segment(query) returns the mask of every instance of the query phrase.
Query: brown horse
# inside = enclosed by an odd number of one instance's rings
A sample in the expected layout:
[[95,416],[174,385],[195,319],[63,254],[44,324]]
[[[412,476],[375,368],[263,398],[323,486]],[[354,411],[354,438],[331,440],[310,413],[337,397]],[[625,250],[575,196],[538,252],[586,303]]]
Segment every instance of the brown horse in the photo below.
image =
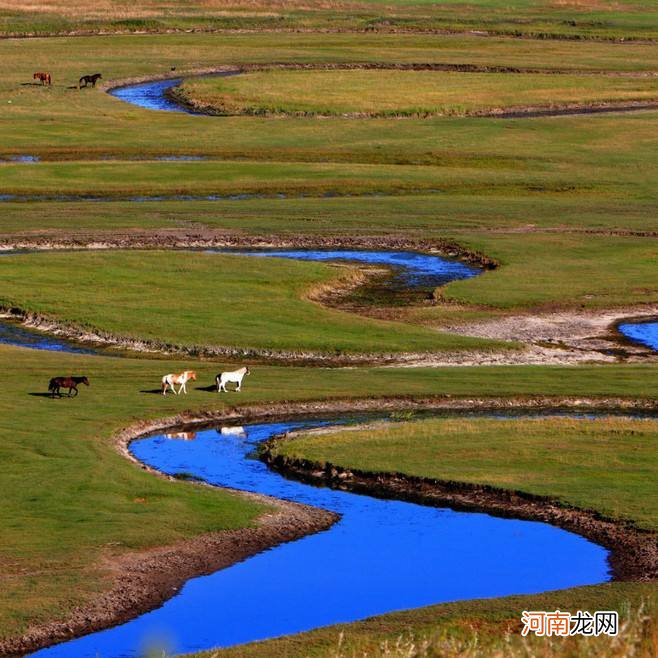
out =
[[82,76],[79,80],[78,89],[82,86],[87,87],[89,83],[95,88],[97,80],[102,78],[102,75],[99,73],[94,73],[96,74]]
[[48,389],[51,393],[53,398],[57,395],[62,398],[60,390],[62,388],[69,388],[69,397],[77,396],[78,392],[77,385],[82,383],[89,387],[89,381],[87,377],[83,376],[71,376],[69,377],[55,377],[50,380]]
[[52,83],[51,74],[47,72],[35,72],[33,75],[33,79],[41,81],[42,85],[51,85]]

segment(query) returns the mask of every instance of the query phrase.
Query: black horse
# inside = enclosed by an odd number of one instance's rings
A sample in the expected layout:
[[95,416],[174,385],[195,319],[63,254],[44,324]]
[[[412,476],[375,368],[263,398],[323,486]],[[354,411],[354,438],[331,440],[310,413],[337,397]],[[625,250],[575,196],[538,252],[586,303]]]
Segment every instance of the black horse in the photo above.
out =
[[90,83],[94,88],[98,80],[102,78],[102,75],[99,73],[94,73],[96,74],[82,76],[79,81],[78,88],[80,88],[84,82],[84,87],[87,87]]
[[69,388],[69,397],[77,396],[78,392],[77,385],[82,383],[89,387],[89,381],[87,377],[83,376],[72,376],[68,377],[55,377],[50,380],[48,390],[51,392],[53,399],[56,395],[62,398],[60,388]]

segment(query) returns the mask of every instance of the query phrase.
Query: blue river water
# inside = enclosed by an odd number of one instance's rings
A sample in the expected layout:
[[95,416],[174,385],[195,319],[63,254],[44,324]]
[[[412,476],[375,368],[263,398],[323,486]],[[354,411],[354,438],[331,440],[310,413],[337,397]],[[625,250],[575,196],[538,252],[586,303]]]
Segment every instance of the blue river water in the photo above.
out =
[[182,78],[178,78],[118,87],[110,90],[110,94],[124,101],[137,106],[153,110],[162,110],[172,112],[190,113],[187,109],[167,97],[164,93],[169,89],[182,84]]
[[317,487],[286,479],[254,457],[258,444],[277,434],[296,429],[346,423],[350,419],[316,420],[268,423],[156,435],[133,442],[130,450],[139,460],[169,474],[191,474],[212,484],[262,493],[339,512],[342,518],[330,529],[266,551],[226,569],[188,581],[176,596],[159,608],[122,625],[42,650],[33,655],[43,658],[134,658],[148,651],[167,651],[167,655],[238,644],[307,630],[339,622],[349,622],[385,612],[457,600],[536,592],[608,581],[607,551],[579,536],[543,523],[498,518],[482,513],[466,513]]
[[0,344],[19,346],[39,350],[55,351],[82,354],[97,354],[99,350],[89,347],[85,347],[71,341],[24,327],[14,322],[0,319]]
[[[119,87],[109,90],[110,94],[128,103],[147,109],[192,114],[201,114],[183,106],[168,97],[165,92],[170,89],[179,85],[183,82],[182,77],[164,80],[147,82]],[[228,71],[197,76],[194,77],[226,77],[237,75],[238,71]]]
[[639,343],[654,350],[658,351],[658,321],[648,321],[650,322],[628,323],[619,324],[618,329],[625,337],[634,342]]
[[[265,256],[327,262],[336,260],[388,265],[397,269],[392,283],[408,287],[440,286],[450,281],[472,277],[480,273],[479,268],[435,255],[404,251],[330,250],[289,250],[285,251],[263,250],[207,250],[213,253],[221,253],[249,256]],[[108,354],[113,353],[107,350],[84,347],[72,341],[47,335],[37,331],[22,327],[14,323],[4,322],[0,319],[0,343],[47,350],[89,354]],[[10,256],[13,252],[0,252],[0,255]]]
[[339,261],[348,261],[374,265],[384,265],[394,268],[396,273],[390,284],[408,288],[425,287],[438,287],[451,281],[470,278],[481,274],[481,268],[458,261],[445,258],[436,255],[407,251],[378,250],[316,249],[272,249],[224,250],[208,250],[213,252],[258,257],[271,257],[322,262]]

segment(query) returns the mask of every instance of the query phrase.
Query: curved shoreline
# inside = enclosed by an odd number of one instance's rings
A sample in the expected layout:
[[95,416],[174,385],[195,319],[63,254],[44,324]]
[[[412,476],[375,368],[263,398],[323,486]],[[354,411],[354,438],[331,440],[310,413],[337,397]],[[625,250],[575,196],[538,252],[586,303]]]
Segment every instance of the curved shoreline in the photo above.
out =
[[578,534],[610,550],[609,562],[612,570],[613,580],[658,581],[658,533],[638,528],[633,522],[616,520],[605,516],[592,509],[583,509],[563,503],[549,496],[542,496],[490,486],[406,475],[402,473],[374,472],[346,468],[330,462],[325,464],[278,455],[275,447],[283,440],[294,440],[294,433],[287,437],[275,439],[267,445],[261,457],[269,467],[288,477],[311,483],[387,499],[396,499],[428,505],[445,506],[461,511],[484,512],[496,516],[544,522]]
[[[61,322],[56,319],[16,307],[0,309],[0,313],[28,327],[78,342],[140,353],[170,354],[191,357],[225,358],[339,367],[378,365],[409,367],[467,366],[478,365],[566,365],[587,362],[614,362],[620,358],[633,362],[658,361],[658,354],[648,347],[632,343],[614,329],[617,323],[634,319],[650,318],[658,315],[658,307],[650,305],[592,312],[570,311],[532,315],[527,313],[441,328],[448,333],[506,341],[522,340],[523,349],[439,351],[430,353],[354,353],[339,355],[308,350],[294,351],[222,346],[185,346],[119,336],[103,331]],[[148,233],[98,238],[82,237],[77,239],[31,238],[0,239],[0,251],[52,251],[140,249],[285,248],[410,250],[453,258],[488,269],[495,269],[499,263],[482,253],[466,248],[453,240],[405,238],[386,236],[347,236],[327,237],[307,235],[242,235],[200,231],[196,233]],[[345,294],[368,279],[367,272],[361,268],[361,278],[337,278],[330,287],[322,286],[308,294],[310,301],[377,319],[378,314],[369,314],[367,308],[357,309],[342,304]]]
[[[99,86],[107,92],[140,84],[197,77],[231,75],[254,71],[265,71],[274,69],[293,70],[389,70],[440,71],[470,73],[498,73],[513,74],[611,76],[618,77],[655,77],[658,71],[627,72],[623,71],[595,71],[580,69],[492,66],[470,64],[424,63],[397,64],[393,63],[321,63],[315,64],[274,62],[267,64],[242,64],[177,71],[175,76],[170,72],[152,76],[144,76],[111,81]],[[620,112],[624,113],[658,109],[658,100],[632,100],[628,101],[606,101],[587,103],[566,103],[556,107],[534,106],[480,110],[458,114],[432,112],[409,115],[409,118],[426,118],[452,116],[464,118],[497,118],[504,119],[552,117]],[[275,113],[243,111],[228,114],[213,106],[181,95],[176,86],[163,91],[163,96],[177,104],[183,110],[203,116],[240,116],[338,118],[356,119],[379,118],[407,118],[406,114],[386,113],[344,113],[326,114],[310,112],[291,112]]]
[[[278,508],[277,513],[262,516],[256,528],[214,533],[167,546],[125,556],[112,563],[113,586],[84,608],[74,609],[67,619],[32,627],[21,636],[0,643],[0,655],[9,656],[25,653],[115,625],[157,607],[173,595],[188,579],[222,569],[270,547],[330,527],[338,518],[333,513],[260,495],[218,487]],[[562,409],[611,411],[658,410],[658,401],[616,398],[528,397],[506,398],[384,397],[377,399],[331,399],[320,401],[250,405],[245,407],[199,413],[190,412],[131,425],[113,435],[112,442],[118,452],[137,466],[159,477],[173,479],[139,461],[128,450],[132,441],[160,431],[206,426],[220,421],[244,423],[313,415],[403,410],[488,410],[513,409],[558,410]],[[607,534],[599,530],[594,541],[613,549],[615,578],[648,580],[657,578],[632,569],[632,561],[641,559],[643,568],[658,555],[657,534],[638,530],[630,523],[605,519],[596,513],[553,505],[552,500],[499,490],[492,496],[485,486],[450,484],[474,490],[466,493],[437,491],[423,483],[410,482],[406,488],[400,484],[399,476],[389,474],[390,482],[383,484],[380,494],[402,497],[426,504],[462,508],[496,515],[548,522],[589,538],[594,531],[587,521],[607,523]],[[637,533],[626,543],[620,540],[628,532]],[[377,495],[369,483],[362,492]],[[421,485],[420,491],[412,491],[417,484]]]

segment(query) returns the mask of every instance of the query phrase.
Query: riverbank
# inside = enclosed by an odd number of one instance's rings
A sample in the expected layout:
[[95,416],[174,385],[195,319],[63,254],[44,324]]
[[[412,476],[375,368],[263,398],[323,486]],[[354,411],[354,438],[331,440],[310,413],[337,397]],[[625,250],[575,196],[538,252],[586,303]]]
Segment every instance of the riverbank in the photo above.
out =
[[[116,584],[82,608],[73,610],[66,620],[30,628],[20,637],[0,643],[0,655],[22,653],[121,623],[158,606],[175,594],[186,580],[216,571],[270,547],[329,527],[338,517],[333,513],[260,495],[229,490],[232,493],[275,509],[257,520],[255,527],[201,536],[166,547],[130,554],[105,565]],[[549,498],[455,482],[442,482],[387,473],[371,474],[280,457],[275,450],[282,438],[267,444],[263,457],[270,466],[288,476],[364,494],[468,511],[477,511],[504,517],[542,521],[582,535],[612,550],[611,565],[615,579],[639,581],[655,580],[658,561],[657,535],[601,516],[594,511],[566,507]],[[377,400],[359,399],[257,404],[230,409],[189,412],[156,420],[138,422],[115,434],[112,443],[123,457],[160,479],[174,480],[139,462],[128,449],[132,441],[153,433],[184,429],[188,431],[221,423],[236,425],[277,420],[346,414],[416,411],[454,412],[479,410],[483,413],[507,410],[617,412],[658,411],[655,401],[612,399],[581,399],[571,398],[449,399],[437,397],[406,399],[392,397]]]

